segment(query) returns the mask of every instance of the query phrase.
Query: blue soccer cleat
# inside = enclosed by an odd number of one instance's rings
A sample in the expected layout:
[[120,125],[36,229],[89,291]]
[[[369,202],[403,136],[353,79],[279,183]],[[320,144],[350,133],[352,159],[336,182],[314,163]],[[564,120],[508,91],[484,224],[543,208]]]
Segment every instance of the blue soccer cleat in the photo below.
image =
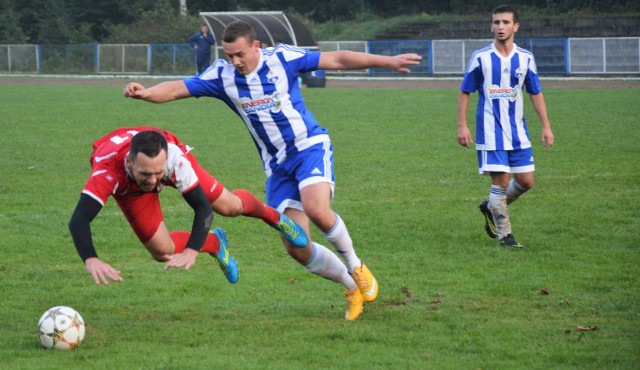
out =
[[230,254],[228,250],[228,243],[225,231],[220,228],[216,228],[213,232],[216,237],[218,238],[220,246],[218,253],[210,255],[215,258],[228,281],[232,284],[238,282],[238,269],[237,264],[235,260]]
[[280,219],[273,227],[277,230],[290,242],[296,246],[300,248],[304,248],[308,243],[309,239],[306,233],[300,225],[296,222],[292,220],[284,214],[280,213]]

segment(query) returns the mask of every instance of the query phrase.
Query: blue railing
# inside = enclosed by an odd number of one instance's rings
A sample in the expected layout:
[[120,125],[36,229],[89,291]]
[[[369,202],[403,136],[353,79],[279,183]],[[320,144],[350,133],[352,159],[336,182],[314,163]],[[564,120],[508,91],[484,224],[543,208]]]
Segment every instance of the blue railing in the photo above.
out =
[[[138,74],[161,75],[195,75],[195,52],[186,44],[83,44],[78,45],[0,45],[0,73],[77,74]],[[534,53],[540,75],[622,74],[635,76],[640,74],[640,37],[625,38],[576,38],[516,39],[516,43]],[[338,50],[353,50],[386,55],[394,55],[404,53],[417,53],[423,56],[422,63],[411,68],[413,75],[459,75],[463,73],[470,57],[474,51],[489,44],[492,40],[419,40],[320,42],[319,49],[323,51]],[[371,69],[364,72],[370,75],[394,75],[398,73],[384,69]],[[217,55],[223,55],[219,49]]]

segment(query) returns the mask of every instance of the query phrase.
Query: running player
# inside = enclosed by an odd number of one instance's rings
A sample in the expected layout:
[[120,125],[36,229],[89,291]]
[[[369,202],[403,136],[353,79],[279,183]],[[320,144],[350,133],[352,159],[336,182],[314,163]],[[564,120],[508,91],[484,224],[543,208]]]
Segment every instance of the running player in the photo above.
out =
[[246,22],[232,22],[224,29],[221,46],[230,61],[217,60],[203,74],[184,80],[164,82],[148,89],[138,83],[129,83],[124,90],[124,96],[156,103],[166,102],[184,98],[207,96],[222,100],[245,122],[261,157],[267,177],[266,186],[268,204],[297,221],[309,233],[309,219],[319,228],[324,238],[333,245],[343,261],[323,245],[313,241],[304,249],[296,248],[286,241],[285,247],[289,255],[311,272],[343,285],[348,302],[345,316],[346,320],[355,320],[362,314],[364,301],[374,301],[378,293],[378,285],[374,276],[357,255],[345,222],[331,207],[335,183],[333,168],[333,149],[327,130],[319,125],[315,118],[306,108],[297,82],[300,75],[313,70],[346,70],[378,67],[408,73],[408,66],[419,64],[421,57],[416,54],[402,54],[394,57],[347,51],[317,52],[282,44],[274,48],[261,48],[254,29]]
[[[119,128],[94,142],[90,161],[92,172],[82,191],[79,201],[69,223],[69,227],[76,249],[96,284],[122,281],[119,271],[99,259],[92,241],[90,224],[100,211],[110,196],[114,197],[137,236],[155,260],[166,263],[164,269],[177,268],[189,269],[195,262],[198,252],[206,252],[216,258],[227,278],[232,283],[238,282],[237,264],[227,251],[227,239],[224,230],[218,228],[209,233],[214,211],[225,216],[244,216],[258,218],[281,232],[294,245],[305,247],[308,243],[308,239],[302,228],[284,215],[265,205],[246,189],[230,192],[210,174],[199,165],[190,148],[182,143],[173,133],[152,127],[141,126],[132,128]],[[191,232],[177,231],[169,232],[164,222],[158,195],[165,185],[177,188],[195,213]]]
[[546,147],[552,147],[554,138],[539,80],[533,53],[514,44],[514,37],[519,28],[517,11],[509,5],[500,5],[492,11],[491,30],[495,38],[493,43],[482,49],[475,51],[471,58],[461,85],[458,102],[458,121],[457,140],[460,145],[469,148],[473,140],[467,124],[467,116],[470,93],[478,91],[479,97],[476,118],[476,146],[480,174],[491,175],[491,187],[489,198],[480,204],[480,209],[484,216],[486,233],[493,238],[498,237],[501,245],[508,248],[522,248],[513,235],[509,218],[508,205],[516,200],[534,185],[534,162],[532,148],[524,115],[522,91],[525,86],[542,126],[541,142]]

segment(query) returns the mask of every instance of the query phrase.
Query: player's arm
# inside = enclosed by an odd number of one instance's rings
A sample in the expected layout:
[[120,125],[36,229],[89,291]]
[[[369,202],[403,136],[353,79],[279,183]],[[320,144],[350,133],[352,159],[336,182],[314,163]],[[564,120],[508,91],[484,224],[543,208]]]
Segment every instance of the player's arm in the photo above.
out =
[[190,97],[192,97],[183,80],[171,81],[163,82],[147,89],[139,83],[133,82],[126,85],[123,92],[125,97],[142,100],[154,103],[161,103],[168,102]]
[[175,267],[181,267],[188,269],[193,265],[200,250],[203,246],[208,235],[214,216],[211,206],[204,192],[199,184],[192,189],[183,194],[183,198],[194,209],[194,218],[191,233],[183,252],[175,255],[165,265],[164,270]]
[[468,127],[467,120],[468,109],[470,97],[469,93],[464,91],[460,91],[458,98],[458,107],[457,114],[458,118],[457,133],[457,140],[459,144],[468,148],[473,143],[473,139]]
[[548,148],[554,145],[554,136],[552,132],[550,122],[548,118],[546,106],[543,94],[541,92],[536,94],[529,94],[534,108],[540,120],[542,127],[541,140],[543,145]]
[[415,53],[390,56],[379,55],[345,50],[340,51],[324,52],[320,54],[319,64],[318,68],[326,70],[356,70],[370,68],[385,68],[404,73],[408,73],[411,71],[406,67],[419,64],[422,57]]
[[194,216],[191,235],[185,247],[199,252],[203,245],[206,239],[214,217],[212,208],[204,192],[199,184],[191,190],[183,194],[183,199],[194,209]]
[[188,38],[188,42],[192,48],[197,48],[197,40],[198,34],[196,33]]
[[93,279],[96,284],[109,284],[108,280],[117,281],[122,281],[119,271],[115,270],[109,265],[99,260],[92,239],[90,224],[100,211],[102,207],[100,203],[91,197],[82,193],[68,225],[76,249],[79,255],[85,264],[87,271],[91,274]]

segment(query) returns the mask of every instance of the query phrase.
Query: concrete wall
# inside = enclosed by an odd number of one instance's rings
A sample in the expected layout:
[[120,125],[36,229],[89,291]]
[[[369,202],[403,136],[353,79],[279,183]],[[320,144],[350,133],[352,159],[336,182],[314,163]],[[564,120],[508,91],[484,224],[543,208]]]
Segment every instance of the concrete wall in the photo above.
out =
[[[632,16],[628,17],[553,18],[528,19],[520,18],[520,29],[517,34],[517,38],[567,38],[604,37],[635,37],[640,36],[640,16]],[[485,20],[474,20],[419,23],[403,26],[376,36],[377,40],[392,39],[432,39],[436,40],[449,39],[481,39],[494,38],[491,33],[489,19]]]

